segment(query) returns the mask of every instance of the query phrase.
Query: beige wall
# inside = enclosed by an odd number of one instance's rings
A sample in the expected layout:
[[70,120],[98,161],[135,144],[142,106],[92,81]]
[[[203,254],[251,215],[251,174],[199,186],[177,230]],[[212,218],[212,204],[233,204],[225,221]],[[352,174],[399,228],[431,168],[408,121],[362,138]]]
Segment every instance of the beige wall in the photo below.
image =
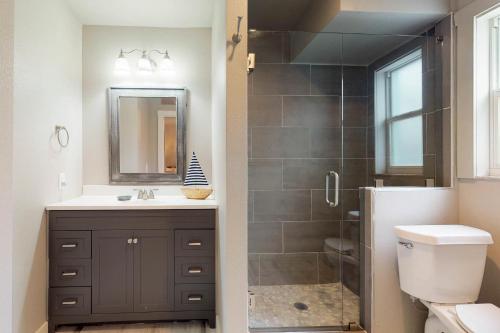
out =
[[454,189],[440,188],[385,188],[371,190],[371,239],[364,241],[368,246],[365,255],[371,257],[372,271],[372,312],[371,333],[395,332],[414,333],[420,333],[424,331],[424,324],[427,317],[427,310],[420,304],[412,304],[408,295],[401,291],[398,278],[396,244],[397,240],[393,227],[399,225],[440,224],[452,224],[458,222],[457,209],[457,194]]
[[[363,11],[370,12],[368,11],[383,12],[396,12],[400,11],[415,12],[440,13],[448,13],[450,4],[449,0],[418,0],[420,1],[411,0],[341,0],[341,10],[346,11]],[[468,0],[461,0],[466,1]]]
[[[101,185],[109,183],[108,150],[107,88],[114,86],[137,87],[186,87],[188,91],[187,132],[187,157],[194,149],[208,179],[211,182],[212,168],[211,139],[211,78],[211,32],[209,28],[186,29],[86,26],[83,30],[83,99],[84,185]],[[168,75],[157,73],[147,76],[135,73],[138,54],[129,57],[132,73],[127,76],[117,76],[114,72],[114,62],[121,48],[128,50],[138,48],[163,50],[167,48],[172,59],[175,63],[175,73]],[[153,55],[156,60],[162,59]]]
[[456,11],[464,7],[473,2],[475,1],[473,0],[451,0],[451,7],[453,11]]
[[[459,206],[458,204],[460,224],[469,225],[483,229],[491,233],[495,243],[488,247],[488,255],[479,302],[490,302],[500,306],[500,289],[498,283],[500,277],[500,180],[471,180],[459,179],[457,183]],[[472,106],[473,87],[469,78],[473,72],[472,45],[474,26],[472,17],[499,3],[495,0],[453,0],[454,10],[464,9],[456,12],[455,21],[458,25],[457,34],[457,66],[459,70],[457,80],[459,80],[457,98],[457,117],[459,121],[457,134],[458,148],[458,159],[459,177],[474,177],[473,153],[473,142],[474,134],[470,121],[473,117]]]
[[[48,203],[76,196],[81,193],[82,180],[82,153],[81,130],[82,123],[81,46],[81,25],[73,16],[64,0],[43,1],[31,0],[15,0],[14,119],[13,135],[14,231],[13,262],[13,333],[27,333],[34,332],[45,322],[47,313],[47,281],[46,222],[44,214],[44,206]],[[61,150],[56,143],[53,133],[56,123],[67,127],[71,137],[69,147]],[[58,176],[60,172],[66,173],[68,186],[62,193],[58,189]]]
[[219,204],[218,214],[217,239],[217,288],[217,323],[217,331],[221,333],[223,302],[223,289],[221,285],[223,278],[222,270],[225,265],[223,255],[226,250],[224,246],[220,241],[225,238],[226,234],[223,228],[226,224],[226,203],[227,197],[225,188],[227,183],[226,178],[226,108],[226,35],[225,31],[226,17],[226,0],[215,1],[212,28],[212,43],[211,56],[212,83],[211,87],[212,97],[212,151],[213,157],[212,161],[214,194]]
[[465,181],[463,180],[458,182],[460,224],[468,225],[483,229],[491,233],[495,243],[488,247],[488,258],[486,264],[485,274],[479,300],[481,302],[490,302],[500,306],[500,286],[499,288],[500,275],[500,181]]
[[[218,212],[218,292],[218,307],[217,311],[219,316],[218,331],[226,333],[243,333],[248,331],[247,314],[247,180],[247,78],[246,68],[247,48],[247,0],[237,0],[235,1],[215,1],[213,28],[212,66],[213,154],[214,184],[215,194],[220,206]],[[240,44],[234,46],[229,43],[237,28],[237,16],[244,16],[241,26],[243,39]]]
[[13,242],[12,238],[13,226],[12,197],[12,156],[13,152],[12,147],[13,87],[13,68],[14,6],[14,0],[0,0],[0,157],[0,268],[0,332],[10,332],[12,329],[12,248]]

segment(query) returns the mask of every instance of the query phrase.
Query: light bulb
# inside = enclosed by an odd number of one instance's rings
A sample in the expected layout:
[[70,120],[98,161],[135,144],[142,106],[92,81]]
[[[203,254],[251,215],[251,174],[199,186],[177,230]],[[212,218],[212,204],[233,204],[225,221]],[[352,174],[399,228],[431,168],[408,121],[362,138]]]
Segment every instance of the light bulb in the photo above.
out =
[[128,74],[130,73],[130,69],[129,64],[127,60],[124,55],[123,50],[121,50],[119,56],[115,62],[115,73],[118,74]]
[[160,64],[160,70],[163,71],[169,71],[173,69],[173,66],[174,64],[170,57],[169,58],[168,52],[165,52],[165,55],[162,60]]
[[146,52],[147,51],[143,51],[143,54],[140,59],[139,57],[138,64],[138,68],[141,73],[149,74],[153,72],[153,67],[150,59],[147,57]]

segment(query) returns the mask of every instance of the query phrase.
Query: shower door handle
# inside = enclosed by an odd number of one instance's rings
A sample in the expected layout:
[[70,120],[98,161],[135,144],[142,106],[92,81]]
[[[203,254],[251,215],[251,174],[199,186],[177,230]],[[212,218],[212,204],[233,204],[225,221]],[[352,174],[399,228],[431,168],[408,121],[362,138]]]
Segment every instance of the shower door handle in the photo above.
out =
[[[329,171],[327,175],[326,176],[326,195],[325,199],[329,206],[333,208],[338,206],[339,200],[339,175],[337,172],[333,171]],[[334,176],[335,180],[334,197],[334,202],[330,201],[329,197],[330,183],[330,176]]]

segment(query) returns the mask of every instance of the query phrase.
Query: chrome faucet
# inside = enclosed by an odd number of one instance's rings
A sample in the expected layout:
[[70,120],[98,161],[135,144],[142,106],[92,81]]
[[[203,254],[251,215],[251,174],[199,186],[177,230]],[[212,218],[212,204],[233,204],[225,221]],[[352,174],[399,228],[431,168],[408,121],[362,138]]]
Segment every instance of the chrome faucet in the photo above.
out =
[[144,200],[155,199],[155,196],[154,191],[158,191],[158,189],[150,189],[148,194],[148,190],[146,189],[134,189],[134,191],[138,191],[137,199],[140,200]]

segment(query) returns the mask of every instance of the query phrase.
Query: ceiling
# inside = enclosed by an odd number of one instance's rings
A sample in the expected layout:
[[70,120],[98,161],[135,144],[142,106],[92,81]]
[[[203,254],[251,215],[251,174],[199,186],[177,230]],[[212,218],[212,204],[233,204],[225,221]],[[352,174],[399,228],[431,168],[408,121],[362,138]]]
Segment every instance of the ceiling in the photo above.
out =
[[[444,17],[448,13],[436,8],[422,5],[414,4],[415,8],[397,9],[394,4],[399,0],[386,1],[385,6],[379,5],[376,11],[368,7],[368,1],[354,9],[342,10],[342,0],[330,0],[314,3],[319,0],[249,0],[249,28],[264,31],[290,31],[290,42],[291,59],[293,63],[305,63],[367,65],[408,41],[412,38],[397,35],[406,35],[419,34]],[[322,13],[327,13],[328,20],[322,20],[326,24],[319,26],[310,26],[304,25],[313,14],[313,20],[320,21]],[[302,31],[299,27],[305,26],[308,32]],[[314,9],[314,4],[318,4],[319,11]]]
[[305,12],[313,0],[248,0],[248,6],[249,28],[252,29],[273,31],[287,31],[294,30],[297,25],[303,17]]
[[67,0],[69,5],[82,24],[87,25],[133,26],[150,27],[187,28],[211,27],[214,0]]
[[[340,57],[343,63],[354,65],[367,65],[413,38],[397,35],[410,35],[416,32],[421,32],[423,28],[428,27],[443,17],[439,15],[431,15],[400,13],[365,13],[341,12],[325,28],[322,33],[316,34],[307,41],[307,45],[297,50],[293,57],[293,62],[300,63],[340,63]],[[339,32],[343,34],[333,34],[328,32]]]

